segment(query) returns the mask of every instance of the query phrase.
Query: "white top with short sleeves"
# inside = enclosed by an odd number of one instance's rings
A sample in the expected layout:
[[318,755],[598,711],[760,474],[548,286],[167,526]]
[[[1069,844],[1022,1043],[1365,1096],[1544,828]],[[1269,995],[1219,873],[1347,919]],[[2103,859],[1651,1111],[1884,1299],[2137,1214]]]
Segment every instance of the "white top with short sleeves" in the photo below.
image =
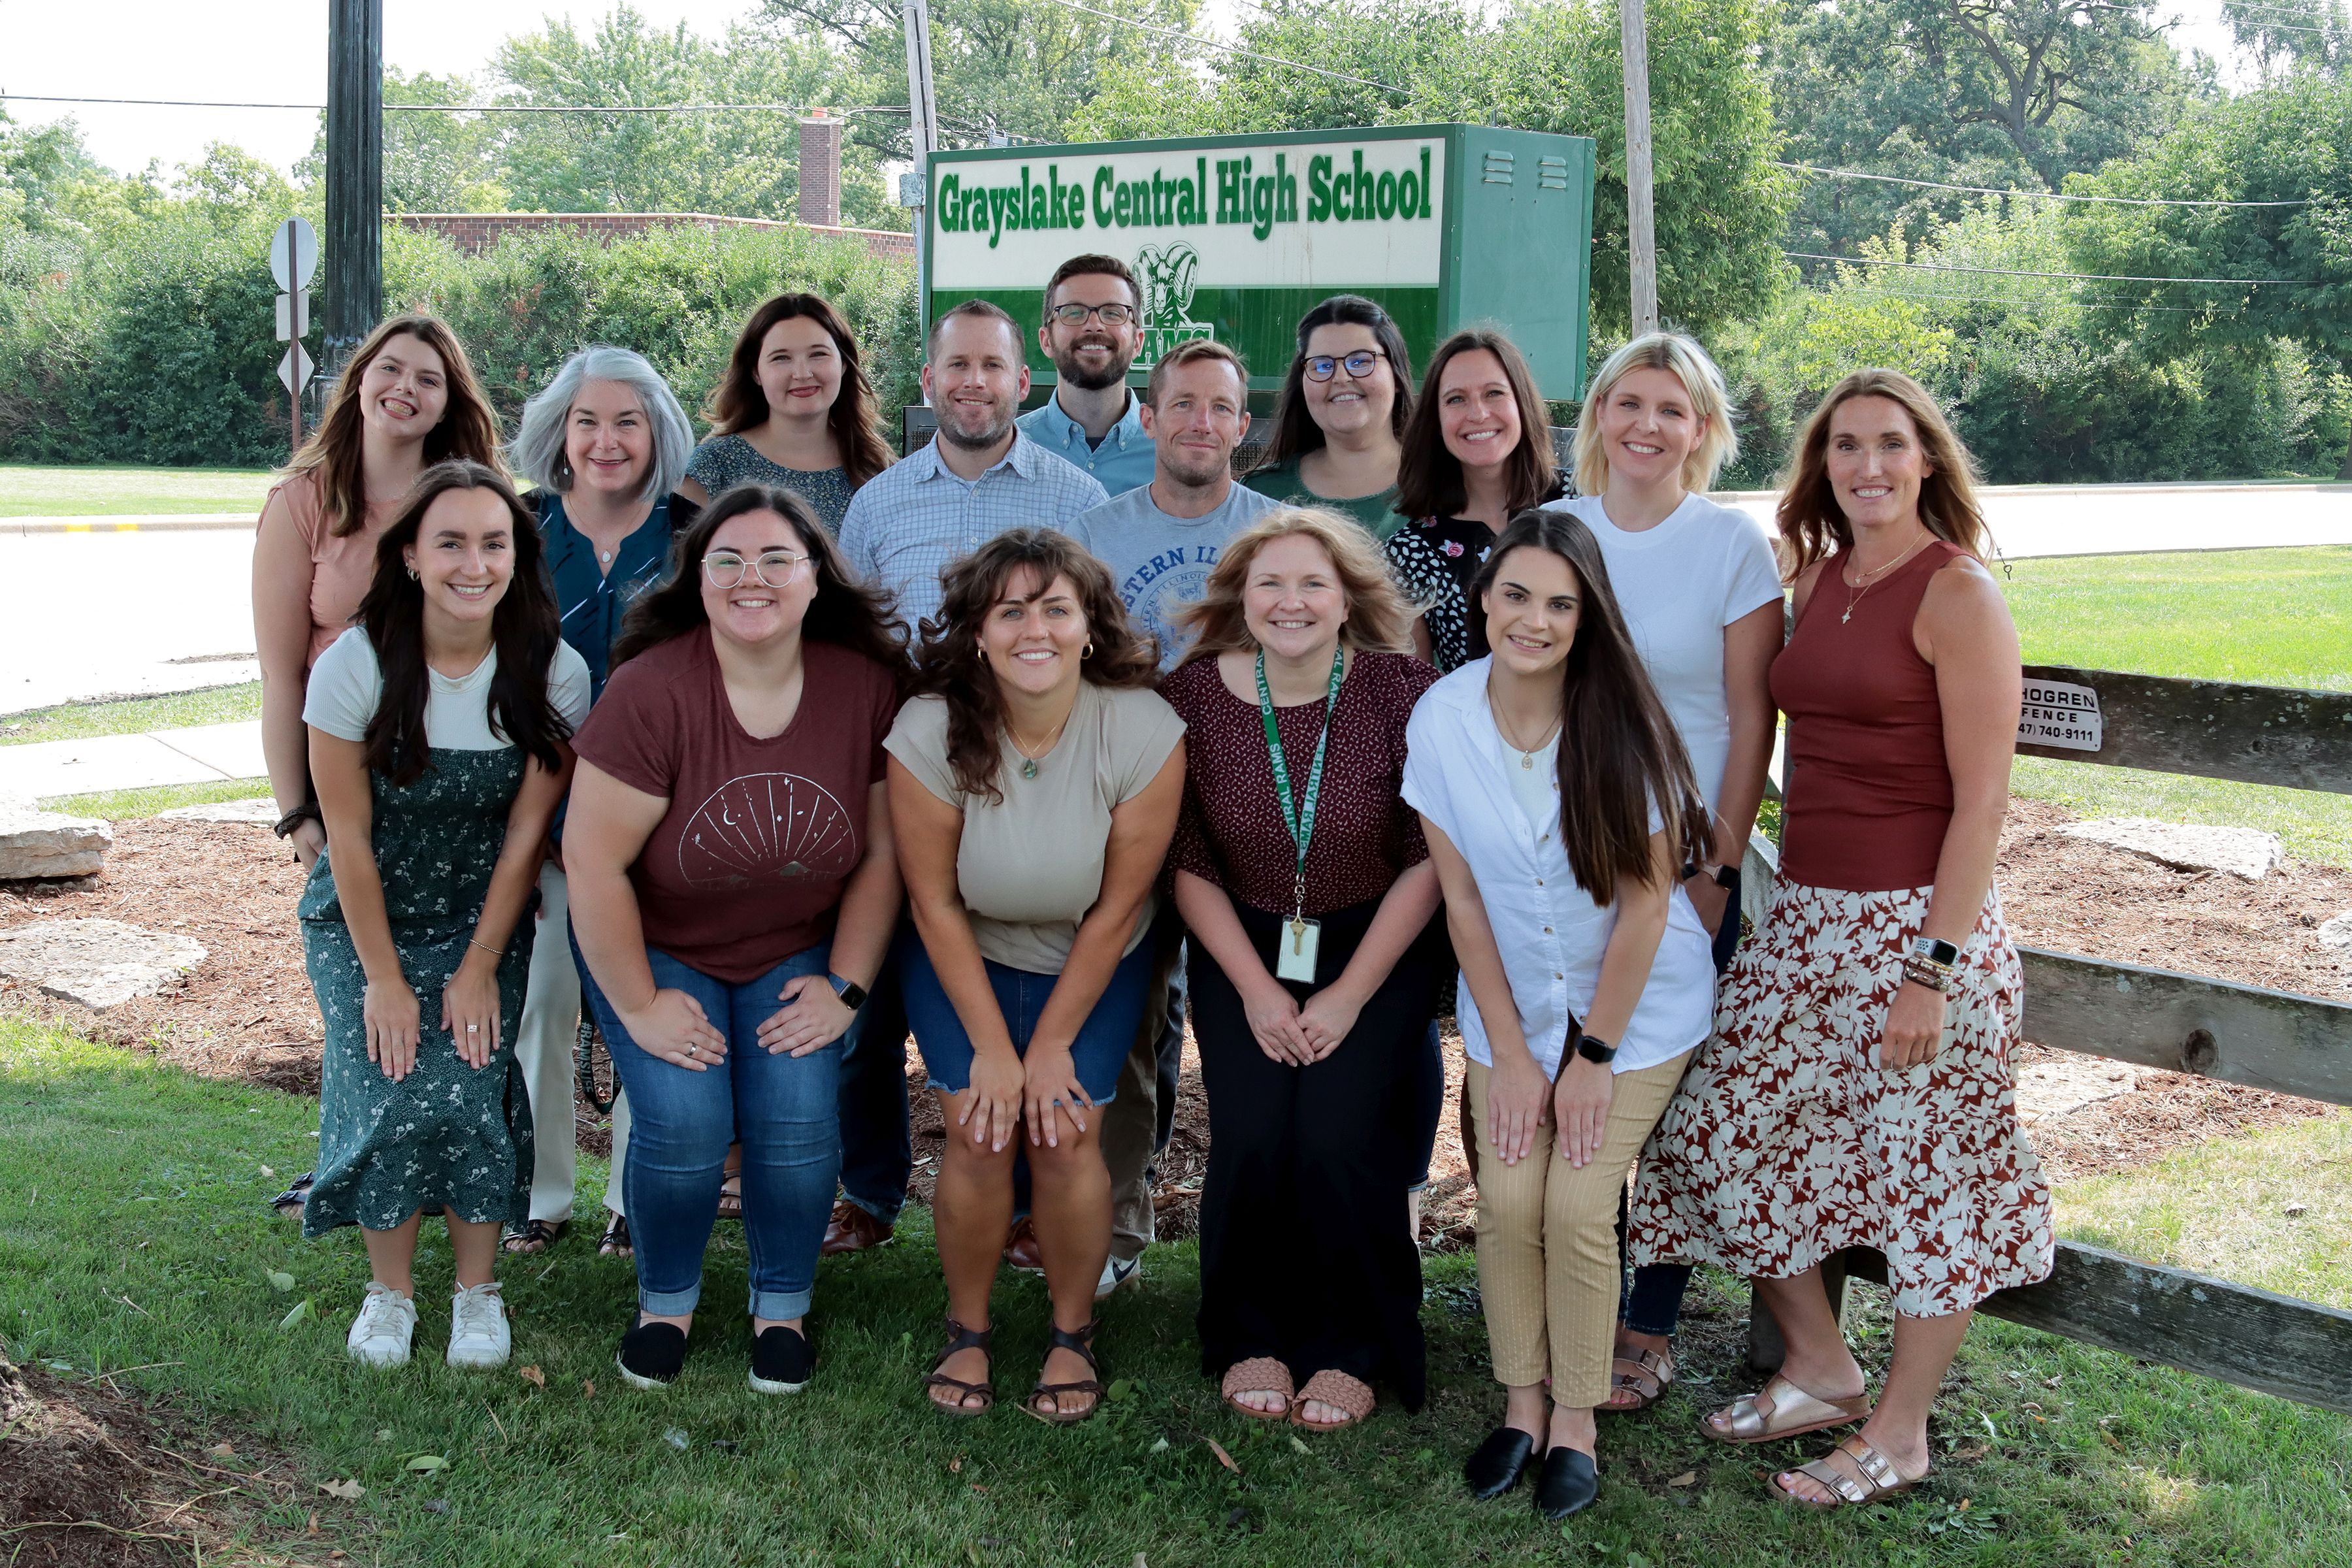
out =
[[[377,655],[363,627],[354,626],[343,632],[313,665],[305,694],[304,723],[341,739],[361,742],[381,703],[383,684]],[[457,679],[429,670],[430,689],[426,708],[426,744],[431,747],[456,750],[499,750],[512,743],[494,731],[488,713],[490,689],[498,660],[494,647],[473,671]],[[549,674],[551,703],[575,731],[590,708],[590,675],[584,658],[567,643],[558,642]]]

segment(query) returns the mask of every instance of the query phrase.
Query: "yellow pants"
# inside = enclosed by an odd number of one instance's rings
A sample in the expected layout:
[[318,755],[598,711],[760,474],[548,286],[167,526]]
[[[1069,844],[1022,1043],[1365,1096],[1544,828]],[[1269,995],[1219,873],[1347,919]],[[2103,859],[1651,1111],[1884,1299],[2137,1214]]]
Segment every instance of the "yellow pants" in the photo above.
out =
[[1477,1146],[1476,1247],[1480,1286],[1495,1375],[1508,1387],[1550,1381],[1553,1403],[1570,1408],[1597,1407],[1608,1399],[1621,1277],[1614,1229],[1618,1206],[1631,1167],[1679,1083],[1690,1052],[1653,1067],[1616,1075],[1601,1156],[1579,1170],[1561,1155],[1549,1110],[1533,1152],[1515,1166],[1504,1164],[1489,1128],[1488,1068],[1474,1061],[1467,1064],[1467,1084]]

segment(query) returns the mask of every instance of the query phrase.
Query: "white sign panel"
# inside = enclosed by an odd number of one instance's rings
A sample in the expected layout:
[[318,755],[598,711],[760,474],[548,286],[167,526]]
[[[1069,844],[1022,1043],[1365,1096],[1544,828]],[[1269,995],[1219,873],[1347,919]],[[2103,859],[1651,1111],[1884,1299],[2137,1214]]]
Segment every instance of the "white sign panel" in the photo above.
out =
[[275,233],[271,243],[270,260],[272,275],[280,289],[289,291],[308,287],[318,261],[318,239],[313,226],[301,217],[287,218]]
[[2021,716],[2018,731],[2018,742],[2096,753],[2103,745],[2103,721],[2096,689],[2082,685],[2030,678],[2024,682]]

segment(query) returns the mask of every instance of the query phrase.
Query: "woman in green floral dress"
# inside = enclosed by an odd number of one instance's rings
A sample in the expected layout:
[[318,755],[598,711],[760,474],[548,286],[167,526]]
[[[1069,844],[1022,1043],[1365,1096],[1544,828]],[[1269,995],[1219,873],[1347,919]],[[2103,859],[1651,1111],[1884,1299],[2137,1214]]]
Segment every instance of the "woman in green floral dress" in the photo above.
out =
[[588,669],[562,639],[532,517],[496,469],[453,460],[427,469],[381,540],[375,575],[356,620],[314,665],[305,700],[310,764],[328,839],[299,903],[309,973],[325,1022],[320,1165],[302,1215],[306,1237],[356,1223],[364,1236],[373,1278],[347,1342],[352,1358],[375,1366],[406,1363],[416,1316],[412,1265],[423,1211],[445,1214],[457,1265],[448,1363],[493,1367],[506,1362],[510,1339],[493,1269],[501,1226],[526,1215],[532,1146],[528,1099],[512,1057],[532,938],[529,916],[544,837],[572,766],[568,737],[588,708]]

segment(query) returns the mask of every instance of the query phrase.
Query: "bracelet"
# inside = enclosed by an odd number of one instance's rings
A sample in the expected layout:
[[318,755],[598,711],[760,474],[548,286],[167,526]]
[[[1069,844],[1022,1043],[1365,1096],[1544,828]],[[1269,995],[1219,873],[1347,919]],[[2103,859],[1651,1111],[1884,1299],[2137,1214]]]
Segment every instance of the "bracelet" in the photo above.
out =
[[288,837],[303,820],[323,820],[320,807],[315,801],[309,801],[282,816],[273,826],[274,835],[280,839]]
[[502,960],[505,955],[504,951],[481,942],[477,939],[469,939],[469,945],[479,948],[492,953],[495,958]]
[[1943,995],[1948,995],[1951,979],[1951,968],[1916,957],[1906,957],[1903,967],[1904,980]]

